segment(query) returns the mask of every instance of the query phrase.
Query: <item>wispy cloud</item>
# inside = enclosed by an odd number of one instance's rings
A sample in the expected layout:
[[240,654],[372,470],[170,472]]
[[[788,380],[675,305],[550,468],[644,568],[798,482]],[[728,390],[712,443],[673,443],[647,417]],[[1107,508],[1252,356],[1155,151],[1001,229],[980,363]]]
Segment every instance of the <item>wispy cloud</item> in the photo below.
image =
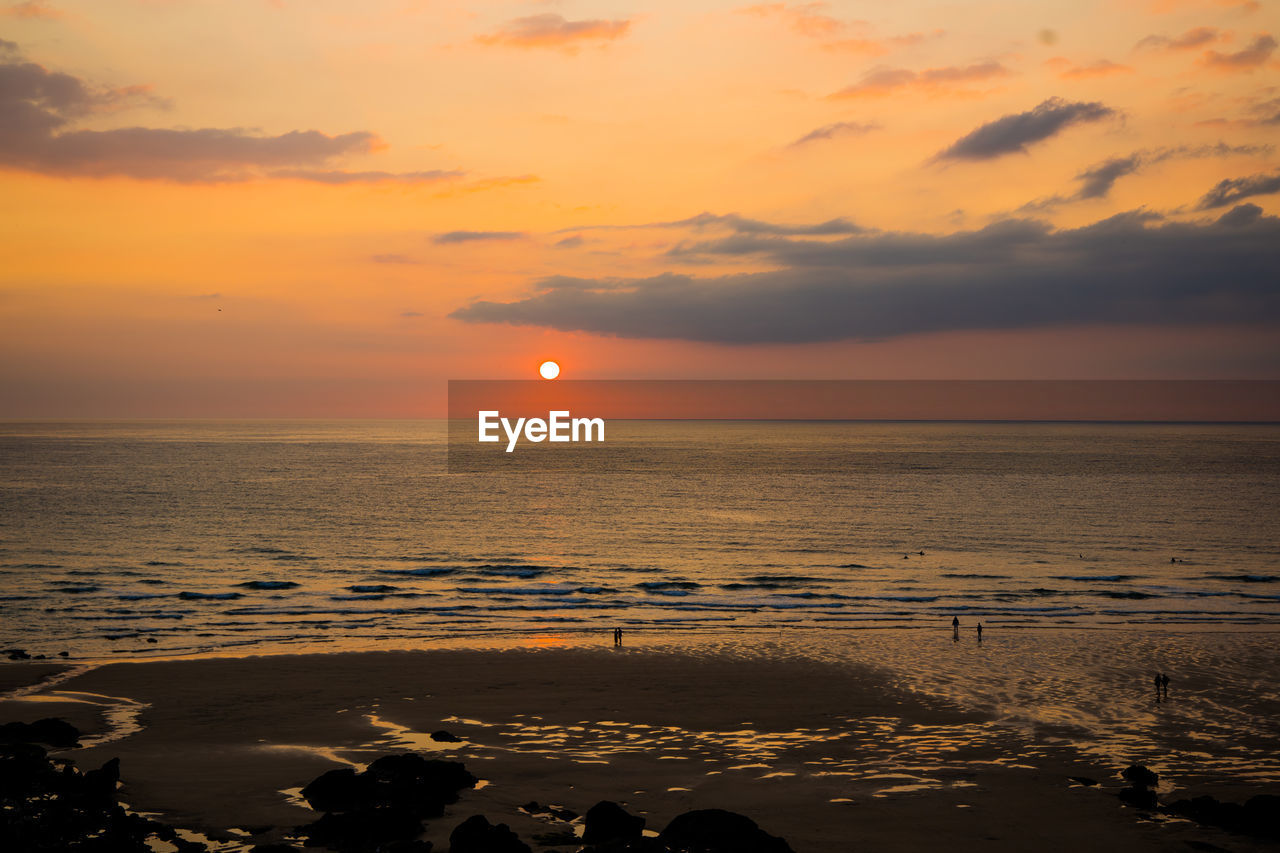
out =
[[1201,64],[1208,68],[1226,72],[1251,71],[1264,65],[1277,48],[1277,40],[1269,34],[1263,33],[1256,36],[1246,48],[1232,53],[1224,53],[1214,50],[1207,51],[1202,55]]
[[572,53],[582,44],[591,42],[606,43],[620,38],[627,34],[631,24],[630,20],[569,20],[558,14],[545,13],[515,19],[503,25],[493,32],[475,37],[476,41],[484,45],[526,48],[556,48]]
[[1074,125],[1095,122],[1115,115],[1115,111],[1099,102],[1068,102],[1059,98],[1052,98],[1025,112],[1005,116],[983,125],[961,138],[936,156],[937,160],[986,160],[1012,153],[1025,152],[1028,146],[1047,139]]
[[1197,207],[1200,211],[1224,207],[1250,197],[1280,193],[1280,173],[1270,175],[1260,174],[1240,178],[1223,180],[1202,197]]
[[524,232],[508,231],[484,231],[456,230],[435,235],[431,241],[438,245],[445,245],[484,241],[506,241],[522,239],[526,236]]
[[1078,174],[1075,179],[1079,185],[1076,191],[1068,195],[1057,195],[1032,201],[1020,208],[1020,212],[1045,211],[1068,203],[1106,198],[1117,181],[1151,166],[1171,160],[1184,159],[1222,158],[1268,155],[1275,149],[1269,145],[1230,145],[1220,142],[1214,145],[1166,147],[1152,150],[1139,150],[1123,156],[1112,157],[1090,166]]
[[0,8],[0,16],[24,19],[41,19],[52,20],[62,18],[63,13],[50,5],[46,0],[25,0],[27,1],[9,4]]
[[21,59],[13,42],[0,43],[0,124],[0,167],[53,175],[101,177],[114,176],[183,182],[225,182],[261,177],[279,177],[328,183],[438,180],[451,175],[445,172],[392,173],[343,171],[331,168],[334,161],[347,156],[367,153],[378,147],[379,139],[368,131],[331,135],[312,130],[270,135],[239,128],[167,129],[135,126],[108,130],[79,129],[76,125],[99,114],[141,103],[153,107],[157,102],[149,87],[137,86],[120,89],[95,88],[76,77]]
[[1159,35],[1150,35],[1138,42],[1134,49],[1141,50],[1183,51],[1197,49],[1217,42],[1225,38],[1225,34],[1216,28],[1205,26],[1190,29],[1177,36],[1170,37]]
[[967,85],[1011,76],[1013,72],[997,61],[985,61],[967,66],[951,66],[927,69],[920,71],[898,68],[882,68],[873,70],[856,83],[827,96],[832,99],[847,99],[886,96],[907,88],[936,93],[957,91]]
[[847,121],[834,123],[822,126],[811,131],[790,143],[787,147],[794,148],[805,146],[811,143],[828,140],[842,136],[861,135],[879,128],[877,124]]
[[1085,79],[1112,76],[1118,74],[1133,73],[1134,68],[1106,59],[1102,59],[1082,65],[1073,63],[1060,57],[1049,60],[1046,64],[1055,69],[1058,77],[1065,80]]

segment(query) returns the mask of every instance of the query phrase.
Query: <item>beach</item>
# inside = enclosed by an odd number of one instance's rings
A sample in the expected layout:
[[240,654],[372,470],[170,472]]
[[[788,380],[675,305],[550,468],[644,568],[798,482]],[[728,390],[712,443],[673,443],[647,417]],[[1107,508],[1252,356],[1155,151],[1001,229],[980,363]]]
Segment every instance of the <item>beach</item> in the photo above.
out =
[[[507,825],[536,850],[576,850],[562,839],[575,825],[520,809],[531,801],[584,813],[599,800],[615,801],[659,831],[679,813],[717,807],[744,814],[799,853],[859,849],[1066,850],[1088,845],[1104,849],[1183,850],[1192,842],[1232,850],[1263,849],[1262,842],[1119,804],[1120,772],[1130,763],[1144,764],[1161,775],[1161,801],[1206,793],[1238,802],[1274,787],[1275,728],[1264,706],[1240,711],[1258,715],[1249,726],[1238,720],[1234,744],[1251,756],[1218,767],[1206,748],[1184,740],[1188,722],[1223,699],[1229,674],[1214,682],[1214,655],[1226,647],[1252,655],[1251,665],[1270,666],[1263,644],[1212,642],[1194,634],[1164,646],[1175,680],[1170,701],[1158,704],[1135,681],[1130,724],[1112,737],[1098,728],[1115,723],[1061,720],[1052,708],[1025,707],[1020,667],[1038,666],[1046,682],[1077,680],[1082,708],[1107,698],[1106,675],[1084,684],[1073,655],[1051,656],[1045,648],[1098,648],[1097,632],[1036,632],[955,643],[940,629],[937,638],[920,632],[861,632],[859,637],[724,636],[714,640],[628,633],[621,648],[546,635],[475,648],[137,661],[98,664],[6,664],[0,671],[2,721],[60,716],[82,729],[82,748],[54,752],[86,769],[120,757],[123,803],[234,850],[296,838],[293,828],[316,819],[297,791],[328,769],[365,766],[378,756],[408,752],[462,762],[481,782],[428,824],[424,838],[445,851],[452,828],[474,813]],[[982,707],[953,686],[968,673],[985,681],[1008,679],[1009,694]],[[1275,685],[1262,683],[1260,702],[1275,703]],[[563,843],[541,845],[533,839],[557,833]],[[1122,635],[1103,639],[1122,644],[1142,638]],[[431,739],[443,729],[458,742]]]

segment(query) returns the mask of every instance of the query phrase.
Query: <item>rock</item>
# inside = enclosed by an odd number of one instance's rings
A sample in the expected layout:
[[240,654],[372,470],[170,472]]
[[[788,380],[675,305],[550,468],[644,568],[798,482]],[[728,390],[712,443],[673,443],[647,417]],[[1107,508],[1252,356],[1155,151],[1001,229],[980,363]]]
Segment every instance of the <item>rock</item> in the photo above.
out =
[[768,834],[747,817],[720,809],[707,809],[688,812],[674,818],[658,836],[662,843],[683,853],[792,853],[791,847],[782,839]]
[[1151,810],[1158,808],[1158,800],[1156,792],[1152,791],[1145,787],[1134,786],[1120,790],[1117,795],[1121,801],[1127,805],[1137,808]]
[[1257,795],[1242,804],[1220,801],[1210,795],[1176,801],[1167,807],[1167,811],[1206,825],[1216,826],[1230,831],[1244,833],[1265,838],[1280,838],[1280,795]]
[[31,656],[22,649],[16,648],[3,650],[3,653],[7,655],[8,659],[12,661],[23,660],[29,660]]
[[119,762],[113,758],[98,769],[82,775],[69,760],[50,761],[42,747],[29,743],[0,744],[0,799],[4,800],[0,820],[0,850],[30,853],[61,853],[92,850],[104,853],[145,853],[156,848],[155,840],[165,841],[178,853],[194,853],[208,849],[203,843],[186,841],[172,827],[137,815],[130,815],[115,800],[115,786],[119,776]]
[[1275,839],[1280,838],[1280,796],[1265,794],[1252,797],[1244,803],[1244,819],[1246,830],[1253,834]]
[[382,853],[419,853],[431,849],[415,839],[423,830],[422,819],[442,815],[445,805],[456,801],[459,790],[474,786],[476,780],[461,763],[425,759],[413,754],[384,756],[372,762],[364,772],[358,773],[349,768],[328,771],[302,789],[302,795],[313,808],[327,814],[299,830],[308,837],[307,846],[325,846],[344,851],[378,851]]
[[103,764],[101,768],[89,771],[84,775],[83,786],[87,797],[96,802],[104,804],[116,804],[116,789],[120,778],[119,767],[120,763],[119,758],[113,758]]
[[1084,786],[1089,787],[1097,786],[1099,783],[1098,781],[1089,777],[1074,776],[1072,777],[1068,777],[1071,782]]
[[491,825],[483,815],[473,815],[455,828],[450,837],[449,853],[532,853],[531,848],[519,840],[518,836],[504,824]]
[[441,742],[456,743],[463,742],[463,739],[454,735],[446,730],[439,730],[430,734],[430,738],[434,741]]
[[350,768],[343,768],[326,772],[303,788],[300,793],[312,808],[321,812],[341,811],[366,806],[371,795],[368,784],[358,776],[355,770]]
[[476,780],[461,763],[425,759],[413,754],[385,756],[376,760],[361,774],[349,768],[329,771],[302,788],[302,795],[315,810],[327,812],[350,811],[371,807],[406,806],[421,816],[437,816],[442,813],[444,805],[455,802],[459,791],[474,786]]
[[1122,778],[1129,782],[1135,787],[1142,788],[1158,786],[1158,774],[1151,771],[1144,766],[1138,765],[1131,765],[1121,773]]
[[615,802],[609,801],[600,801],[589,809],[585,817],[585,829],[582,839],[585,843],[592,844],[611,840],[639,837],[645,825],[645,818],[631,815]]
[[78,746],[79,730],[63,720],[56,718],[44,718],[32,723],[12,722],[0,726],[0,742],[11,743],[43,743],[56,748],[66,748]]
[[69,657],[69,652],[67,651],[62,651],[58,653],[59,658],[60,657],[65,658]]

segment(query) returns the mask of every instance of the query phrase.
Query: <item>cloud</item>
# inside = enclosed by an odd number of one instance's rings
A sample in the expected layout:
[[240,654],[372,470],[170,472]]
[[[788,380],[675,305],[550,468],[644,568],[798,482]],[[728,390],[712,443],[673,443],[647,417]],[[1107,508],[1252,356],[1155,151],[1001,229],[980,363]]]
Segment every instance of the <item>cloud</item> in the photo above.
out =
[[1051,60],[1047,63],[1058,68],[1057,76],[1061,79],[1071,80],[1103,77],[1126,73],[1133,73],[1134,68],[1104,59],[1093,62],[1086,65],[1076,65],[1064,59],[1060,58],[1056,60]]
[[837,218],[818,223],[798,224],[775,223],[741,216],[735,213],[727,214],[717,214],[703,212],[686,219],[635,224],[613,225],[585,225],[562,229],[553,233],[563,233],[590,230],[622,230],[664,228],[725,229],[740,234],[787,236],[830,236],[862,233],[867,230],[844,218]]
[[883,68],[874,70],[865,75],[859,82],[829,95],[829,99],[845,99],[886,96],[904,88],[933,92],[953,91],[967,84],[1010,76],[1011,72],[997,61],[987,61],[962,67],[952,66],[929,69],[919,72],[907,69]]
[[1152,150],[1140,150],[1124,156],[1112,157],[1091,166],[1078,174],[1075,179],[1080,185],[1074,193],[1067,196],[1057,195],[1031,202],[1019,209],[1021,213],[1048,210],[1066,203],[1105,198],[1119,179],[1139,172],[1146,167],[1174,159],[1226,158],[1231,157],[1270,154],[1274,149],[1269,145],[1242,145],[1234,146],[1220,142],[1214,145],[1166,147]]
[[1263,65],[1277,48],[1277,41],[1269,34],[1264,33],[1256,36],[1249,46],[1237,52],[1224,54],[1214,50],[1207,51],[1202,55],[1201,64],[1206,67],[1227,72],[1242,71],[1251,71]]
[[1045,140],[1073,125],[1094,122],[1114,115],[1115,111],[1098,102],[1068,102],[1058,98],[1053,98],[1043,102],[1030,111],[1005,116],[981,126],[960,139],[938,154],[936,159],[985,160],[1016,152],[1025,152],[1028,145]]
[[778,17],[784,20],[793,31],[804,36],[814,38],[826,38],[841,32],[849,26],[845,22],[827,14],[828,4],[823,2],[812,2],[801,4],[790,5],[779,3],[756,5],[739,10],[744,13],[765,17]]
[[392,253],[372,255],[370,259],[375,263],[382,264],[405,265],[412,265],[420,263],[415,259],[407,255]]
[[526,236],[524,232],[504,231],[480,231],[458,230],[435,235],[431,241],[438,245],[443,245],[482,241],[501,241],[522,239]]
[[1280,192],[1280,173],[1272,175],[1260,174],[1240,178],[1223,180],[1213,187],[1198,203],[1197,209],[1206,210],[1224,207],[1249,197],[1272,194]]
[[399,316],[403,318],[419,318],[425,315],[421,312],[415,311],[405,311],[401,312]]
[[1147,36],[1136,44],[1135,50],[1157,50],[1176,51],[1191,50],[1215,43],[1226,35],[1214,27],[1201,26],[1186,31],[1179,36],[1171,37],[1156,35]]
[[879,339],[934,332],[1116,324],[1175,325],[1280,323],[1280,220],[1246,204],[1208,223],[1160,222],[1155,213],[1131,212],[1076,229],[1054,230],[1039,221],[1010,219],[979,230],[936,235],[897,232],[854,235],[835,242],[762,238],[761,254],[779,267],[773,271],[701,278],[668,273],[643,279],[594,279],[555,277],[539,281],[530,296],[510,302],[480,301],[452,312],[451,317],[470,323],[507,323],[630,338],[673,339],[728,344],[792,343]]
[[122,177],[190,182],[216,182],[275,176],[328,183],[348,183],[362,181],[441,179],[451,173],[349,172],[327,168],[336,158],[373,151],[379,139],[367,131],[329,135],[311,129],[270,136],[240,128],[163,129],[135,126],[102,131],[74,127],[79,121],[141,101],[155,106],[156,100],[148,88],[98,89],[75,77],[20,59],[15,45],[5,41],[0,66],[0,167],[57,176]]
[[630,20],[587,20],[571,21],[558,14],[545,13],[516,19],[505,24],[493,33],[477,36],[476,41],[484,45],[529,48],[558,48],[572,53],[582,42],[608,42],[622,37],[629,31]]
[[430,183],[458,178],[466,173],[454,170],[436,170],[408,172],[323,170],[283,169],[271,173],[271,177],[302,180],[335,185],[358,183]]
[[555,248],[566,249],[579,248],[585,241],[581,235],[576,234],[560,240],[553,244]]
[[10,4],[0,9],[0,16],[12,17],[22,19],[41,19],[52,20],[62,18],[63,14],[43,0],[27,0],[23,2]]
[[756,5],[737,10],[741,13],[780,20],[798,35],[819,41],[822,48],[829,51],[877,56],[883,55],[895,48],[911,46],[944,35],[944,31],[936,29],[930,32],[916,32],[894,37],[874,38],[867,35],[871,27],[864,20],[843,20],[828,14],[829,4],[824,2],[810,2],[799,4],[773,3]]
[[791,142],[787,147],[794,148],[806,145],[813,142],[829,140],[839,136],[858,135],[866,133],[879,128],[879,125],[859,122],[838,122],[820,127]]

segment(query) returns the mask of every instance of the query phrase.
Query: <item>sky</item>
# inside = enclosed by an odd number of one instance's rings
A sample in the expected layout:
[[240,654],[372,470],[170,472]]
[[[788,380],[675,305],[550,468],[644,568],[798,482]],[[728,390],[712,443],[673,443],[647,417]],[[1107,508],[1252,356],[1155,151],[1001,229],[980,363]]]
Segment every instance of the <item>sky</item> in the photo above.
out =
[[1280,379],[1280,2],[1224,0],[929,2],[416,2],[412,0],[0,0],[0,417],[432,417],[444,414],[446,379],[533,378],[543,359],[559,360],[565,378],[970,379]]

